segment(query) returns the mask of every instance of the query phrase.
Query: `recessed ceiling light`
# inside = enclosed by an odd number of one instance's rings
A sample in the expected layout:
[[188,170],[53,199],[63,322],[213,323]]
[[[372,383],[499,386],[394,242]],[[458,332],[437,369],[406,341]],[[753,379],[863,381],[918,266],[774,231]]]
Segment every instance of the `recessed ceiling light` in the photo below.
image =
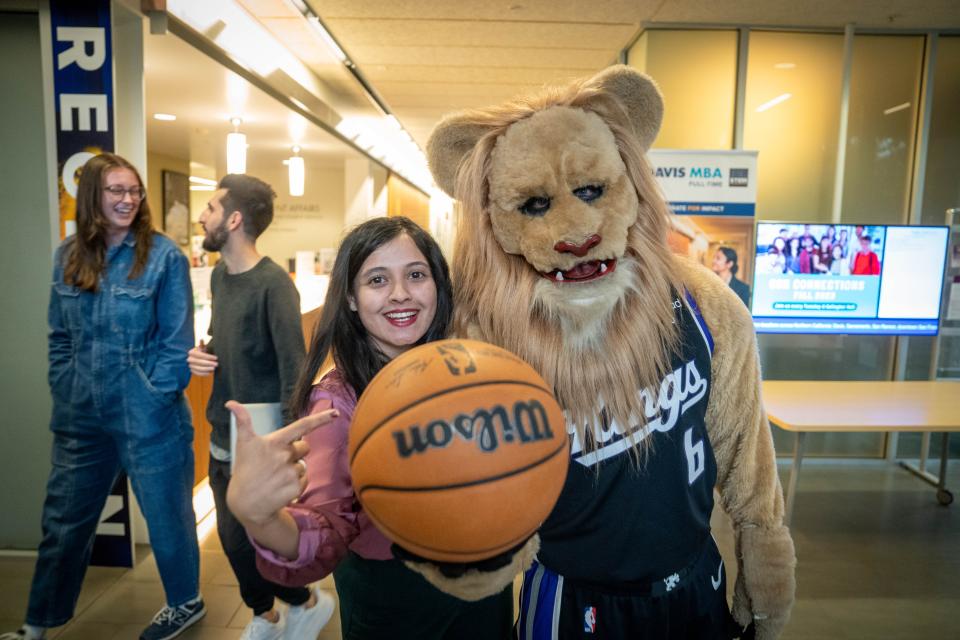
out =
[[792,69],[796,67],[796,64],[791,62],[784,62],[780,63],[776,63],[773,68],[780,69]]
[[173,114],[161,113],[155,113],[153,117],[157,120],[164,121],[174,121],[178,118]]

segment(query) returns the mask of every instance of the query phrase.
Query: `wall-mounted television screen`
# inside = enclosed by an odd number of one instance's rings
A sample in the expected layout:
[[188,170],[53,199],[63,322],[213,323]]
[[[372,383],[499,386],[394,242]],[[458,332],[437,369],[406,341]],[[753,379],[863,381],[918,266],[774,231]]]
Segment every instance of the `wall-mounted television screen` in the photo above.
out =
[[938,329],[948,236],[948,226],[838,225],[761,222],[756,225],[756,255],[751,309],[757,333],[791,333],[913,335],[935,335]]

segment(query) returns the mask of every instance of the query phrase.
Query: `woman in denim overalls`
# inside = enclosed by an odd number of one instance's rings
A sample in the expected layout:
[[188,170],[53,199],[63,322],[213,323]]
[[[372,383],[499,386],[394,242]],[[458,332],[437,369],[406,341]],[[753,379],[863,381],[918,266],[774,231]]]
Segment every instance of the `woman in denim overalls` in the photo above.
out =
[[91,552],[94,535],[105,500],[121,469],[128,475],[148,525],[151,544],[168,602],[141,637],[150,640],[173,637],[205,613],[198,591],[199,555],[192,504],[193,462],[191,417],[183,393],[190,375],[185,356],[193,344],[192,296],[187,261],[174,242],[153,230],[141,180],[134,167],[120,157],[106,153],[90,159],[82,170],[77,193],[77,235],[66,240],[56,252],[49,311],[49,381],[53,398],[51,426],[53,433],[52,468],[42,515],[43,535],[31,590],[25,627],[3,638],[42,638],[46,628],[62,625],[72,617]]

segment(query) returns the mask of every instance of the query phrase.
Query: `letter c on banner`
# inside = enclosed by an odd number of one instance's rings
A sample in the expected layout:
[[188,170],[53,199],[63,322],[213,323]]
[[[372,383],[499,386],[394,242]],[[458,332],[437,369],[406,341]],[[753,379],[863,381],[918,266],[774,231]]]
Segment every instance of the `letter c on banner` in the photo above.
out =
[[79,152],[74,154],[65,162],[61,176],[65,191],[73,198],[76,199],[77,189],[76,172],[91,158],[95,155],[89,152]]

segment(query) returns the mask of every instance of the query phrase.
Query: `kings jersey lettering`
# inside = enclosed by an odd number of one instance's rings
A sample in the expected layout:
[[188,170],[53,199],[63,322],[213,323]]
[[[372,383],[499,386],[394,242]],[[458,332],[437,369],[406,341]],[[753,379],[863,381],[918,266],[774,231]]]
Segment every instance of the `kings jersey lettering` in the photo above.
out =
[[500,404],[488,409],[479,409],[471,414],[459,414],[452,421],[442,420],[432,421],[423,426],[417,425],[392,432],[399,457],[406,458],[426,452],[429,448],[446,448],[455,438],[476,444],[483,452],[493,452],[503,443],[514,443],[524,444],[553,438],[553,431],[546,411],[542,404],[536,400],[515,402],[510,410]]
[[572,424],[567,426],[572,440],[571,454],[575,461],[588,466],[616,455],[638,443],[654,432],[667,432],[673,429],[682,414],[704,397],[708,388],[707,380],[702,377],[693,359],[666,375],[657,389],[644,389],[638,392],[643,402],[644,414],[643,422],[625,429],[615,421],[601,421],[594,425],[592,432],[596,448],[586,454]]

